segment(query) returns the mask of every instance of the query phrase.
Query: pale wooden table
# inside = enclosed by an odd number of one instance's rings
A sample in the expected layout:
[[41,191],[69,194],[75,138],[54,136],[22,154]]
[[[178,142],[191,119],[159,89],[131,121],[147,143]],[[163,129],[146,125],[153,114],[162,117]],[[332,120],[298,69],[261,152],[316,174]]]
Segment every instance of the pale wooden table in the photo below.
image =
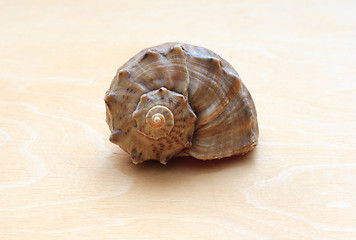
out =
[[[356,239],[356,32],[355,1],[244,1],[102,1],[9,1],[0,2],[0,239]],[[132,164],[127,154],[108,141],[109,131],[105,121],[103,97],[117,68],[141,49],[168,41],[179,41],[207,47],[224,57],[236,68],[254,98],[257,107],[260,130],[260,143],[254,151],[246,156],[208,162],[203,162],[189,158],[172,160],[166,167],[157,163]]]

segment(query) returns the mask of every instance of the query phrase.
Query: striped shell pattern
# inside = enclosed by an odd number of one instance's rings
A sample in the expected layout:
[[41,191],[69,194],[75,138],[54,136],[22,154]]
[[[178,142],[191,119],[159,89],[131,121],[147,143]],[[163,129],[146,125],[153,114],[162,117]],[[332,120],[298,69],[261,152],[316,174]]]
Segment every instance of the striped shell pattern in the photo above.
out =
[[249,92],[232,66],[218,55],[205,48],[179,43],[167,43],[144,49],[119,68],[105,96],[106,110],[106,120],[111,132],[110,141],[118,145],[130,155],[134,163],[140,163],[147,160],[157,160],[164,164],[174,156],[191,156],[200,160],[217,159],[247,153],[257,145],[258,137],[258,131],[257,116],[254,103]]

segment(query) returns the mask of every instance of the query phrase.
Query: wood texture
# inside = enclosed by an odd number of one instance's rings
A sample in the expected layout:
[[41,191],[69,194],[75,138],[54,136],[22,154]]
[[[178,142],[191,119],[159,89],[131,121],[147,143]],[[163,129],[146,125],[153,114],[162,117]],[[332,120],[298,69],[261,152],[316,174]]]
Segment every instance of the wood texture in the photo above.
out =
[[[356,239],[356,34],[355,1],[162,1],[101,1],[1,1],[0,13],[0,239]],[[108,141],[109,131],[106,124],[103,97],[117,68],[143,48],[168,41],[178,41],[206,47],[219,54],[233,65],[250,91],[256,104],[260,129],[260,143],[254,151],[245,156],[207,162],[186,158],[174,159],[166,166],[155,162],[133,165],[127,154]]]

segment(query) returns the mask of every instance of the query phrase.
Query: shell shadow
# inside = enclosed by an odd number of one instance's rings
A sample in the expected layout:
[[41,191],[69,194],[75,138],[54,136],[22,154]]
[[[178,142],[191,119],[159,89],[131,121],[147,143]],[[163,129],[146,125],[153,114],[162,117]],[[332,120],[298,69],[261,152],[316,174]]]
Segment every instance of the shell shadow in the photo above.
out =
[[137,165],[133,164],[128,154],[124,154],[112,153],[109,157],[115,167],[121,172],[133,178],[137,181],[148,179],[152,182],[155,179],[161,183],[164,182],[166,183],[178,180],[182,178],[196,177],[200,175],[212,174],[233,169],[236,173],[237,177],[240,172],[246,172],[247,169],[251,169],[255,165],[258,152],[258,148],[257,148],[245,155],[239,156],[235,156],[219,159],[202,161],[191,157],[179,157],[171,159],[166,165],[161,164],[157,161],[147,161]]

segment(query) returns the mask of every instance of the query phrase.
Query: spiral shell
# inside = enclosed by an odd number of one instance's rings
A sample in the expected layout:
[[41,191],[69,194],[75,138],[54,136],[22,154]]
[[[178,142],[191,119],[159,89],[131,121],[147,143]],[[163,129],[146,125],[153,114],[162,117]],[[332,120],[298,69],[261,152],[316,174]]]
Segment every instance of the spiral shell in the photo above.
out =
[[130,154],[133,162],[138,163],[148,160],[157,160],[164,164],[171,158],[175,156],[192,156],[201,160],[222,158],[249,152],[257,145],[258,135],[257,115],[253,101],[250,94],[237,73],[229,63],[208,49],[187,44],[173,43],[167,43],[153,47],[144,49],[119,68],[105,96],[106,110],[106,120],[111,132],[110,141],[118,145],[124,150]]

